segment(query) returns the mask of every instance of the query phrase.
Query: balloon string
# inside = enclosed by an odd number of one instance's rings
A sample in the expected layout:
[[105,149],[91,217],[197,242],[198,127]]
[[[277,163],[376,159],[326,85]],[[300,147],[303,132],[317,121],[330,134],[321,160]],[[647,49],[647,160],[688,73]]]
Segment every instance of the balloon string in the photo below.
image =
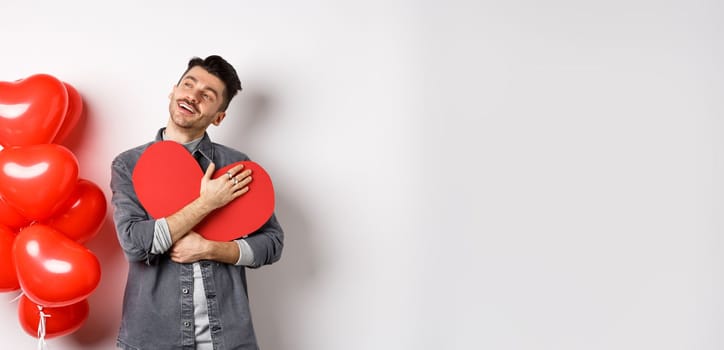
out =
[[45,340],[46,330],[46,319],[52,316],[43,312],[43,306],[37,305],[39,312],[39,323],[37,333],[39,341],[37,350],[47,349],[47,344]]
[[19,299],[25,294],[21,291],[19,295],[18,295],[14,298],[12,300],[11,299],[9,303],[13,303],[19,300]]

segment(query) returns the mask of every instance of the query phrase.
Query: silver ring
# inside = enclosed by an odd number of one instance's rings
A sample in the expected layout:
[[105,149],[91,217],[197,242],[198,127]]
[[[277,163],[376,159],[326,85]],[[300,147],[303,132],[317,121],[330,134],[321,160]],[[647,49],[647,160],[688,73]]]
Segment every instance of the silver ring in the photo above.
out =
[[230,181],[233,177],[233,176],[231,172],[227,172],[227,174]]
[[236,185],[240,182],[239,181],[235,176],[234,178],[234,185]]

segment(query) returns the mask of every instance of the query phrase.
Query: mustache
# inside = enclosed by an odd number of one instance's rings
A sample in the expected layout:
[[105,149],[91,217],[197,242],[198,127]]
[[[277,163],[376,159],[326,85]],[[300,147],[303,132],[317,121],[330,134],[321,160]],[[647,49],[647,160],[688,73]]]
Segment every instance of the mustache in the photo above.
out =
[[185,99],[179,99],[178,98],[177,103],[183,103],[189,106],[195,111],[197,110],[196,104],[187,99],[183,98]]

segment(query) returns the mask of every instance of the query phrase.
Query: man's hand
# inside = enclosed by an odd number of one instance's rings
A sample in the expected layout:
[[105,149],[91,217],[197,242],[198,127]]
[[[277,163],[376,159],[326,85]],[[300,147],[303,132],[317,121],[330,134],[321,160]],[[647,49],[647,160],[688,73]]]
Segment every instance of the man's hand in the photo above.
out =
[[175,242],[169,251],[172,261],[179,263],[191,263],[203,260],[211,260],[228,264],[234,264],[238,261],[240,252],[237,242],[220,242],[207,240],[194,231],[191,231]]
[[171,259],[175,262],[180,263],[192,263],[201,260],[208,259],[208,254],[211,248],[210,246],[210,242],[194,231],[191,231],[174,243],[170,250]]
[[211,179],[216,167],[212,162],[208,167],[201,181],[200,192],[200,199],[211,208],[216,209],[225,205],[247,192],[249,189],[248,185],[251,181],[251,168],[243,171],[243,165],[241,164],[230,169],[226,174],[215,179]]
[[246,193],[249,189],[248,184],[252,181],[250,168],[243,171],[243,165],[238,165],[230,169],[226,174],[215,179],[211,179],[215,169],[215,165],[212,162],[208,167],[201,181],[200,192],[200,197],[190,203],[180,210],[166,218],[172,241],[177,242],[189,232],[210,213],[214,210],[227,204],[236,198]]

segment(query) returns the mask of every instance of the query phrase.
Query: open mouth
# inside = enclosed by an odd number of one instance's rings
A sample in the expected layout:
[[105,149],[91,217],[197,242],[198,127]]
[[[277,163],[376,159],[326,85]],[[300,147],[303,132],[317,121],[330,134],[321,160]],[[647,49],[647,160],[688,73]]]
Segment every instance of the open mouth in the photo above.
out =
[[195,113],[195,110],[193,106],[186,102],[182,101],[178,103],[179,108],[183,109],[189,112],[190,113]]

